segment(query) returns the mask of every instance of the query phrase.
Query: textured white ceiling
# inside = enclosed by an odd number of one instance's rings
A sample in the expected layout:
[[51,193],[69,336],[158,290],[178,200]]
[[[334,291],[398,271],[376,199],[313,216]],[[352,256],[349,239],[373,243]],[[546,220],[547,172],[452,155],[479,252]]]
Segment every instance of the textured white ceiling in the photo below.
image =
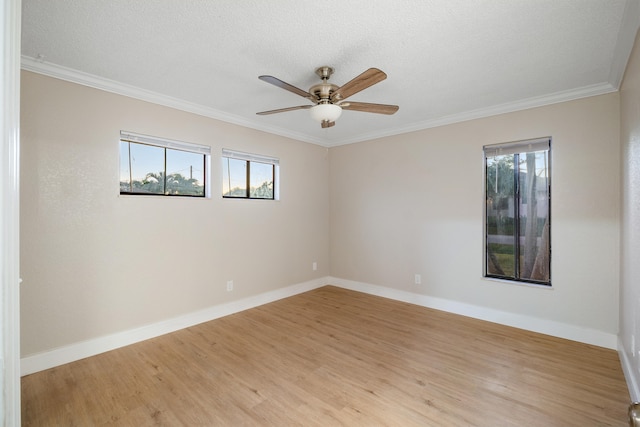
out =
[[[425,128],[446,123],[617,90],[638,26],[638,0],[269,0],[23,0],[22,42],[23,68],[136,97],[309,142],[331,146]],[[313,70],[325,64],[336,68],[330,82],[341,85],[372,66],[387,72],[388,79],[353,96],[349,100],[400,105],[399,111],[393,116],[345,111],[334,128],[323,129],[303,110],[258,117],[255,112],[306,104],[306,99],[258,80],[258,75],[269,74],[305,90],[319,81]]]

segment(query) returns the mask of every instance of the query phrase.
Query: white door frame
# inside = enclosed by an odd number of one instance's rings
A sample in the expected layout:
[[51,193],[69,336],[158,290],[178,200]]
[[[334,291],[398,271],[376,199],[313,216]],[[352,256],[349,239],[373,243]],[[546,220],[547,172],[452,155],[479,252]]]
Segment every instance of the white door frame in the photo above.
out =
[[2,7],[0,11],[0,44],[2,51],[2,67],[0,67],[0,98],[2,105],[0,116],[0,133],[1,137],[0,154],[0,320],[2,324],[0,331],[0,360],[2,367],[0,371],[0,383],[2,387],[2,397],[0,407],[0,421],[4,427],[21,426],[20,387],[20,305],[19,288],[20,284],[19,271],[19,167],[20,113],[20,48],[21,26],[21,0],[2,0]]

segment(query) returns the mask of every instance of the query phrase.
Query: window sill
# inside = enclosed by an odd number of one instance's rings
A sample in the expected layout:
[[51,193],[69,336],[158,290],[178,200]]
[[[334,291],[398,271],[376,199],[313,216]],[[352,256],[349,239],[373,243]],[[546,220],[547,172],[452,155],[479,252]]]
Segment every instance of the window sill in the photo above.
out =
[[483,276],[482,280],[486,281],[495,282],[512,285],[532,288],[548,290],[554,290],[553,285],[538,284],[534,283],[517,281],[503,279]]

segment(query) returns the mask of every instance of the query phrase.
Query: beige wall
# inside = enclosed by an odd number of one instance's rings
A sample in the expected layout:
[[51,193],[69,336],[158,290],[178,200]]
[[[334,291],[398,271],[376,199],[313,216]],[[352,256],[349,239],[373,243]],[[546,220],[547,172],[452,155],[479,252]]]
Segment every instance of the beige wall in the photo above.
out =
[[[507,114],[361,143],[332,148],[330,154],[331,233],[330,246],[332,276],[363,283],[377,285],[500,311],[524,315],[616,335],[618,330],[619,237],[620,189],[619,95],[616,93]],[[483,279],[483,145],[541,137],[552,136],[552,290]],[[414,274],[422,274],[422,285],[414,285]]]
[[[22,357],[128,330],[291,285],[329,276],[515,313],[616,335],[618,328],[620,178],[619,95],[611,94],[376,140],[327,149],[23,71],[22,108],[21,240],[22,274]],[[553,290],[504,283],[482,279],[482,145],[544,136],[553,137],[552,251]],[[213,146],[213,198],[208,200],[118,196],[118,132],[122,130]],[[224,200],[220,198],[219,153],[223,147],[281,158],[281,201]],[[235,280],[235,292],[225,292],[226,280]],[[422,275],[422,285],[413,285],[415,273]],[[318,261],[318,271],[311,271],[311,262]]]
[[[22,72],[21,233],[21,286],[22,352],[24,356],[146,325],[226,302],[329,275],[328,248],[328,149],[295,141],[28,72]],[[202,199],[118,196],[118,145],[121,130],[212,146],[212,199]],[[221,199],[220,154],[222,147],[280,157],[280,202]],[[226,280],[234,280],[235,291],[226,293]],[[311,271],[313,261],[318,263],[318,271]]]
[[637,36],[635,45],[628,63],[620,93],[621,99],[622,180],[622,245],[621,268],[620,329],[621,353],[627,369],[625,373],[632,389],[632,399],[640,400],[640,249],[640,40]]

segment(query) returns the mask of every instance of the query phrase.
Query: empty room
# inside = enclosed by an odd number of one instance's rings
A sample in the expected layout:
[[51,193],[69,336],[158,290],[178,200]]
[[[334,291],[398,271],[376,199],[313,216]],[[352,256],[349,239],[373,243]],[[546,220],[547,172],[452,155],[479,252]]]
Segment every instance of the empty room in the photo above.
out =
[[148,425],[189,426],[288,425],[443,426],[640,426],[640,310],[640,0],[324,1],[5,0],[3,147],[3,294],[4,426]]

